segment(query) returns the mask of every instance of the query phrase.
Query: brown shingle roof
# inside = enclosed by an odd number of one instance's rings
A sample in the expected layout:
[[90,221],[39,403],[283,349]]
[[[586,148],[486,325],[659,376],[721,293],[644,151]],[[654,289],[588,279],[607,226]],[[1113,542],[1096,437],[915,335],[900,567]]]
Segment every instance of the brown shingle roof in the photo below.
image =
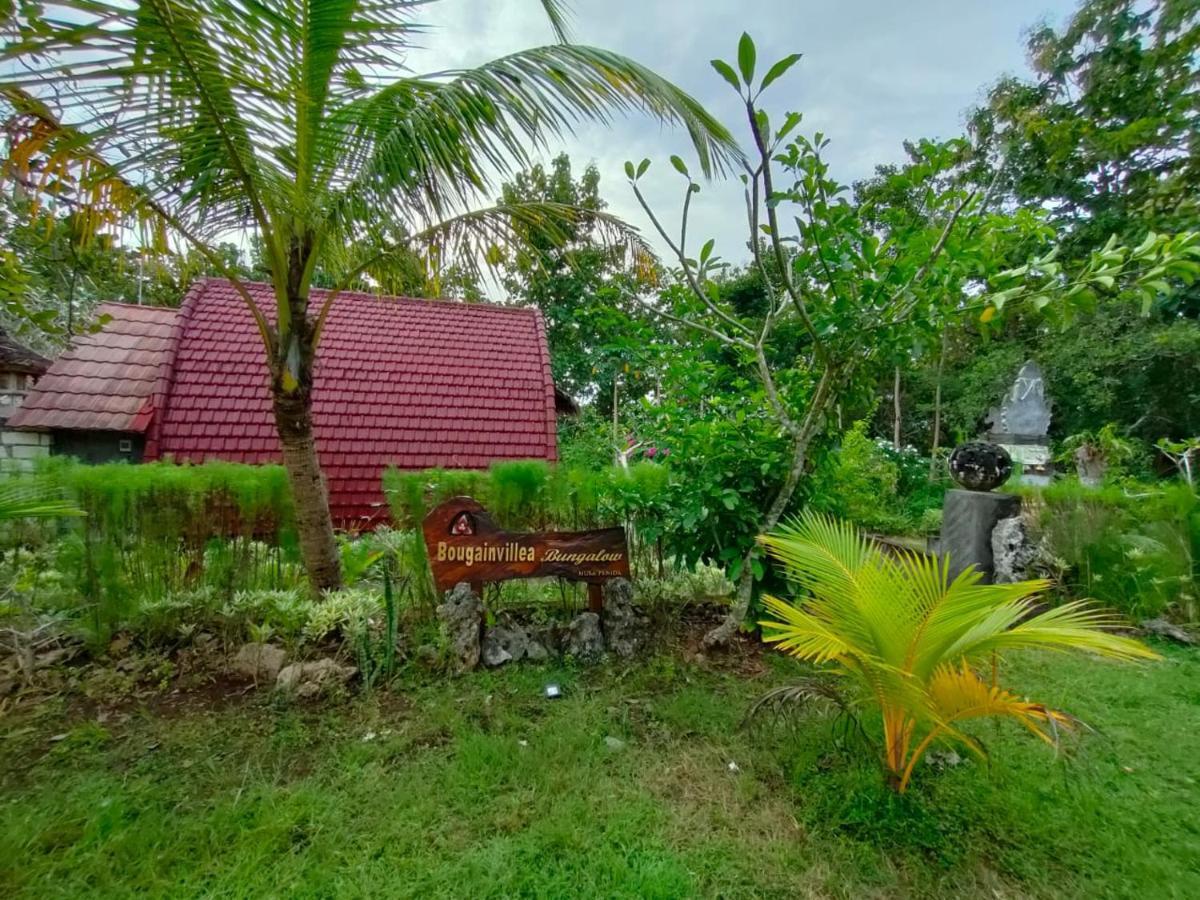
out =
[[50,365],[50,360],[33,351],[16,341],[4,330],[0,328],[0,371],[17,372],[26,374],[41,375]]

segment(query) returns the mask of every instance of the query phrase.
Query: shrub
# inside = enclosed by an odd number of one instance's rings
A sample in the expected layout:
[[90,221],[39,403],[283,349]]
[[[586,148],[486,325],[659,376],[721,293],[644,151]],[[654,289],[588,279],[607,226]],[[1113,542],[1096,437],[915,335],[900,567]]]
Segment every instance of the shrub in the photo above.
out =
[[844,434],[840,445],[821,460],[808,487],[808,503],[814,510],[849,520],[870,531],[885,533],[927,533],[932,520],[926,516],[929,510],[941,510],[946,486],[944,482],[930,480],[930,460],[911,447],[896,447],[889,441],[873,439],[867,434],[867,422],[859,421]]
[[261,640],[277,635],[286,640],[294,640],[299,637],[316,605],[302,590],[244,590],[224,599],[210,586],[149,599],[137,605],[121,623],[147,645],[169,644],[190,638],[203,631],[214,634],[230,645],[249,640]]
[[381,609],[379,597],[375,591],[365,588],[349,588],[325,594],[320,601],[314,604],[302,631],[304,639],[311,642],[319,642],[331,637],[343,637],[352,638],[368,625],[373,616],[377,616]]
[[727,578],[723,569],[706,563],[699,563],[693,568],[683,568],[670,572],[659,578],[646,578],[639,582],[637,596],[639,604],[660,622],[671,615],[677,615],[681,609],[693,603],[716,600],[727,597],[734,591],[734,585]]
[[1186,484],[1111,484],[1088,489],[1074,479],[1065,479],[1042,489],[1023,492],[1038,511],[1038,524],[1050,550],[1062,569],[1063,588],[1072,596],[1091,597],[1132,617],[1156,616],[1171,609],[1184,618],[1193,619],[1198,614],[1194,571],[1200,550],[1200,500]]

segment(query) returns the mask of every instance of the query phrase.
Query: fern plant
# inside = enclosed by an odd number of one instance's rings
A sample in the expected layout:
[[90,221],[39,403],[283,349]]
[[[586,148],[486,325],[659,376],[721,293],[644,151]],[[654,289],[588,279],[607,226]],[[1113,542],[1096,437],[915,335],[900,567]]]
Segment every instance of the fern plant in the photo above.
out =
[[859,710],[877,709],[883,730],[882,764],[891,787],[905,792],[916,764],[935,741],[958,742],[982,758],[982,745],[962,729],[968,721],[986,717],[1011,718],[1048,743],[1055,744],[1059,730],[1072,728],[1077,721],[1068,714],[1018,696],[997,684],[997,654],[1016,648],[1080,650],[1123,659],[1155,658],[1155,654],[1138,642],[1107,631],[1119,623],[1115,616],[1082,602],[1072,602],[1038,613],[1034,597],[1049,586],[1045,581],[987,585],[972,566],[951,582],[947,560],[915,554],[886,555],[850,524],[808,511],[799,519],[759,539],[801,591],[794,603],[767,595],[765,605],[774,618],[761,622],[765,640],[794,656],[834,670],[850,705]]

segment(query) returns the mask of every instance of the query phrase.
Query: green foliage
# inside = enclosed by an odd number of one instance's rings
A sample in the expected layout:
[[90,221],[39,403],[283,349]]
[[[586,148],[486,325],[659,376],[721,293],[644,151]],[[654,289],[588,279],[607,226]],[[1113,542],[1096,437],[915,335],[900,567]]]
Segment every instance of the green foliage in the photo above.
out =
[[311,642],[320,642],[332,639],[346,637],[352,640],[364,630],[380,610],[379,596],[372,588],[358,587],[326,593],[314,607],[302,629],[303,638]]
[[147,647],[167,647],[188,642],[202,633],[213,634],[229,647],[244,641],[262,642],[271,637],[277,636],[292,641],[299,636],[316,608],[311,598],[301,589],[272,590],[268,589],[239,590],[231,597],[223,597],[210,586],[145,600],[137,604],[119,623]]
[[[135,300],[153,305],[177,306],[188,286],[197,278],[221,273],[220,267],[193,250],[182,254],[150,245],[135,249],[123,246],[107,231],[96,233],[97,223],[80,213],[53,214],[37,207],[23,191],[0,192],[0,263],[4,284],[0,297],[0,324],[30,344],[52,355],[70,336],[85,332],[93,320],[96,307],[106,301],[129,302]],[[245,278],[253,275],[236,246],[224,242],[215,248],[215,257]],[[77,208],[84,199],[77,184],[61,183],[60,207]]]
[[940,510],[945,492],[945,483],[929,481],[929,460],[910,448],[896,448],[889,442],[869,438],[867,422],[859,421],[843,435],[841,445],[825,455],[814,472],[808,489],[809,505],[812,509],[850,520],[864,529],[887,534],[928,533],[932,521],[928,514]]
[[903,527],[894,512],[898,493],[899,469],[885,454],[876,442],[867,435],[867,422],[856,422],[843,436],[840,447],[825,458],[824,465],[814,475],[810,507],[852,521],[866,529],[890,532]]
[[648,612],[656,624],[661,625],[677,619],[685,608],[696,603],[719,601],[729,596],[735,588],[722,567],[702,562],[693,567],[679,567],[658,578],[644,578],[638,583],[637,600],[640,606]]
[[1149,460],[1149,450],[1141,441],[1124,437],[1118,433],[1118,425],[1110,422],[1093,431],[1084,431],[1070,435],[1062,442],[1057,460],[1075,469],[1080,454],[1087,458],[1095,457],[1102,462],[1106,478],[1114,479],[1129,476],[1146,476],[1150,475]]
[[1138,619],[1170,612],[1186,620],[1195,620],[1200,613],[1196,590],[1197,562],[1200,558],[1200,500],[1186,484],[1162,485],[1127,482],[1089,490],[1070,478],[1029,493],[1041,506],[1038,522],[1051,554],[1056,558],[1065,590],[1073,597],[1089,597]]
[[148,607],[151,629],[157,631],[168,607],[219,609],[245,591],[291,590],[304,584],[295,551],[289,486],[282,468],[215,463],[179,467],[169,463],[87,466],[65,458],[52,458],[43,462],[34,473],[9,475],[8,485],[52,492],[83,510],[83,517],[47,526],[36,536],[27,528],[8,533],[9,546],[40,547],[36,564],[46,570],[31,573],[29,580],[45,606],[69,612],[97,646],[103,646],[115,630],[134,620]]
[[[1194,228],[1200,217],[1196,199],[1200,175],[1185,148],[1193,138],[1196,121],[1194,96],[1198,65],[1195,53],[1200,16],[1195,4],[1170,2],[1140,3],[1135,0],[1085,0],[1062,30],[1043,25],[1032,30],[1027,41],[1036,83],[1006,77],[992,88],[986,105],[973,116],[972,129],[1007,159],[1003,185],[1021,204],[1045,206],[1065,233],[1065,255],[1083,255],[1102,245],[1113,234],[1126,241],[1139,241],[1147,230],[1177,232]],[[1175,283],[1166,287],[1172,302],[1195,306],[1196,289]]]
[[649,565],[663,554],[657,540],[670,530],[664,521],[670,514],[667,497],[674,488],[667,467],[647,460],[625,469],[613,466],[597,469],[527,460],[494,463],[487,471],[434,469],[420,472],[384,471],[383,482],[395,522],[403,528],[414,528],[413,541],[421,541],[420,551],[414,545],[411,557],[425,559],[419,524],[429,510],[451,497],[469,495],[484,505],[500,527],[515,530],[573,530],[626,525],[634,565]]
[[[760,531],[762,511],[781,483],[787,462],[787,440],[760,402],[762,397],[731,394],[710,394],[707,406],[698,406],[685,394],[658,406],[646,425],[659,447],[669,449],[670,493],[666,500],[668,536],[669,551],[688,565],[704,560],[724,566],[736,581]],[[757,557],[749,563],[758,578],[765,573]],[[742,386],[749,391],[753,389],[743,381]],[[703,386],[698,379],[692,386]]]
[[558,450],[560,463],[569,467],[585,469],[600,469],[613,464],[617,448],[613,439],[611,418],[601,414],[595,405],[589,405],[582,408],[578,415],[560,416],[558,423]]
[[385,572],[381,597],[382,607],[377,607],[375,615],[352,626],[349,636],[365,690],[370,691],[379,679],[390,680],[397,674],[397,648],[400,613],[400,602],[390,577]]
[[600,215],[607,205],[599,194],[599,171],[590,164],[579,179],[574,179],[569,156],[560,153],[547,168],[538,163],[503,186],[501,202],[509,206],[525,203],[558,203],[580,211],[576,220],[552,229],[515,220],[512,227],[518,238],[500,261],[503,285],[510,299],[539,309],[545,322],[555,384],[577,401],[589,400],[601,415],[611,419],[614,399],[620,407],[643,396],[653,383],[653,369],[659,358],[658,333],[645,311],[628,296],[638,281],[638,258],[632,259],[605,236]]

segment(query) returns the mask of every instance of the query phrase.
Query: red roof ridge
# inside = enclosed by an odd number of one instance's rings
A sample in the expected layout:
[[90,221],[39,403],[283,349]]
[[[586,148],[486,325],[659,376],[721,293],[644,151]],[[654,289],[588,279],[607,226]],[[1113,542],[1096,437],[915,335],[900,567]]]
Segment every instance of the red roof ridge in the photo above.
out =
[[154,389],[148,399],[149,409],[143,409],[138,418],[145,417],[146,455],[151,459],[156,458],[162,422],[165,415],[174,381],[175,363],[182,337],[197,301],[210,279],[206,278],[197,281],[189,288],[177,310],[177,315],[171,329],[168,349],[160,365]]
[[[339,297],[361,298],[375,300],[397,301],[414,304],[435,304],[472,309],[481,309],[528,314],[537,314],[537,308],[509,303],[486,301],[475,301],[459,298],[425,298],[366,291],[343,289],[338,292]],[[213,282],[227,285],[236,289],[232,280],[217,276],[205,276],[194,282],[192,290],[198,285]],[[247,288],[261,288],[274,292],[275,286],[270,282],[247,280],[241,280],[240,284]],[[331,292],[330,288],[313,287],[310,292],[324,296]]]

